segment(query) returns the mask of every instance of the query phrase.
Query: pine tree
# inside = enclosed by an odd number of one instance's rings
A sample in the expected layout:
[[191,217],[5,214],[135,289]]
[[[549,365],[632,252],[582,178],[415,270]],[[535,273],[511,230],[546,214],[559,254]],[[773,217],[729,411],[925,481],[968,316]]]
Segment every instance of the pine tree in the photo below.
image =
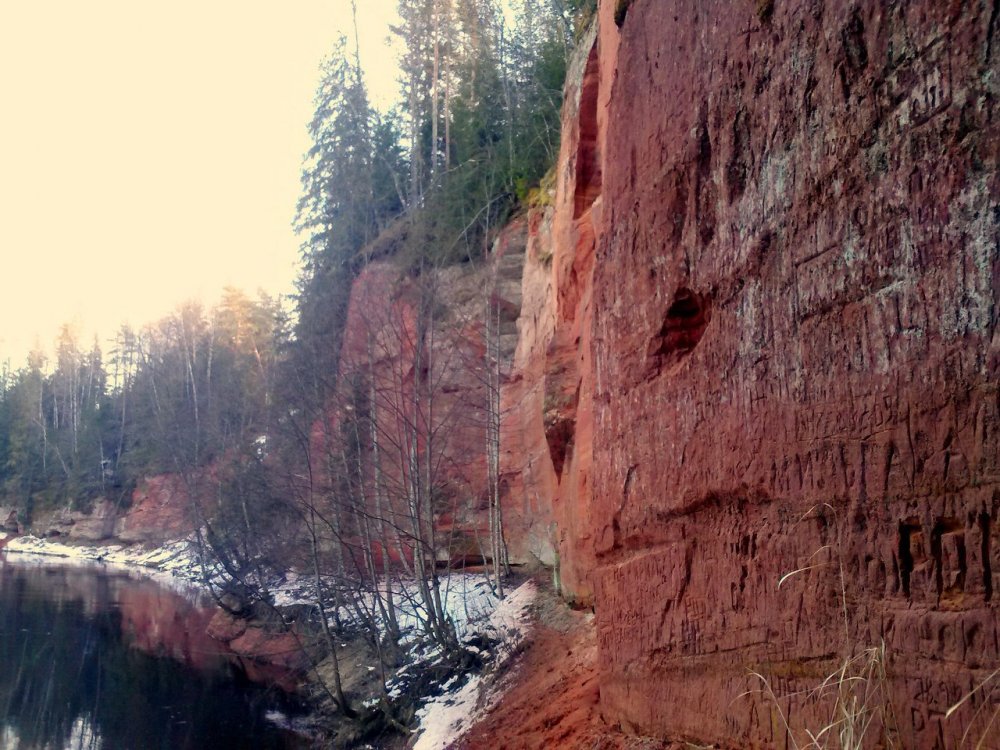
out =
[[303,269],[299,282],[296,356],[300,357],[302,373],[311,373],[314,395],[321,401],[334,380],[351,280],[362,262],[361,251],[402,208],[401,173],[405,166],[402,162],[395,124],[391,117],[377,117],[372,110],[356,56],[351,60],[343,37],[325,61],[316,98],[316,112],[309,129],[313,145],[307,155],[303,173],[303,194],[298,205],[295,228],[303,237]]

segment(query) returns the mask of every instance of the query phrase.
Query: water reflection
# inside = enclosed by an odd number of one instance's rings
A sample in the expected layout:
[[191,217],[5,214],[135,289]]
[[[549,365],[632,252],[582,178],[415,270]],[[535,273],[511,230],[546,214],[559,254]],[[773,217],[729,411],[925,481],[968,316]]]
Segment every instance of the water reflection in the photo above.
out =
[[65,748],[148,749],[290,748],[301,744],[264,718],[268,711],[296,712],[293,700],[280,690],[251,682],[243,664],[203,632],[211,613],[193,596],[170,591],[152,582],[93,567],[27,564],[0,553],[0,750],[61,750]]

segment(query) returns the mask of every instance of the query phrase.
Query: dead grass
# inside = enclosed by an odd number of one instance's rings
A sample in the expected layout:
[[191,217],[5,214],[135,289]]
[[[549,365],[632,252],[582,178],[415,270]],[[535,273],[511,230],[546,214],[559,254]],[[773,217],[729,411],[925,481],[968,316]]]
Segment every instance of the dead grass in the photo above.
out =
[[[972,716],[959,744],[959,747],[966,747],[966,743],[971,739],[976,738],[975,750],[986,747],[985,742],[995,740],[994,728],[1000,715],[1000,703],[995,703],[992,713],[984,713],[984,709],[991,703],[994,693],[1000,685],[1000,667],[991,673],[956,703],[948,709],[945,715],[946,720],[950,718],[965,704],[978,695],[981,699],[981,703]],[[985,720],[985,727],[980,731],[973,732],[974,727]]]
[[[773,705],[794,750],[861,750],[878,740],[884,748],[898,748],[895,714],[891,699],[887,674],[887,652],[884,640],[874,646],[863,646],[852,639],[848,607],[847,584],[840,533],[841,526],[834,507],[826,503],[812,507],[800,518],[800,522],[824,512],[832,513],[838,534],[837,542],[820,547],[806,560],[806,564],[783,575],[778,582],[778,589],[798,575],[833,564],[837,565],[838,591],[844,635],[844,644],[835,668],[810,689],[777,695],[769,677],[760,671],[750,670],[751,675],[762,685],[757,692]],[[825,720],[817,726],[795,726],[781,705],[782,700],[799,702],[803,705],[797,714],[826,716]],[[829,554],[830,560],[821,560],[823,554]]]

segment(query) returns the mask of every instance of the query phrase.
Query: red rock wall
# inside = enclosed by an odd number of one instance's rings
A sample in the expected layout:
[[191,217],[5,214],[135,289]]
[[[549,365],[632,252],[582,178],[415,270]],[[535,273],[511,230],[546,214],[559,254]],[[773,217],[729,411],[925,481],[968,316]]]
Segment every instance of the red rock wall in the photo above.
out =
[[[130,505],[125,510],[104,499],[97,499],[89,513],[65,509],[36,514],[30,530],[34,534],[47,537],[62,537],[82,543],[95,543],[115,539],[126,544],[138,543],[155,546],[186,537],[193,532],[195,525],[191,517],[191,509],[188,494],[179,475],[165,474],[143,478],[133,491]],[[15,511],[9,508],[0,508],[0,530],[19,531]]]
[[547,542],[561,591],[566,598],[583,606],[593,602],[593,575],[595,567],[591,495],[594,371],[591,354],[592,300],[595,249],[601,228],[604,132],[606,127],[607,67],[600,64],[601,49],[613,55],[617,34],[608,37],[593,27],[580,40],[568,73],[562,117],[562,137],[553,205],[532,214],[524,273],[521,315],[518,321],[519,338],[505,412],[509,451],[504,465],[519,480],[524,497],[535,499],[536,528],[547,523]]
[[[1000,251],[997,4],[922,0],[904,3],[795,1],[605,0],[579,93],[570,86],[553,229],[554,329],[547,354],[546,393],[573,395],[561,415],[571,422],[554,502],[564,580],[585,597],[592,585],[599,632],[602,702],[607,718],[649,733],[738,747],[792,747],[782,720],[749,669],[766,676],[798,741],[828,722],[833,703],[787,696],[816,686],[846,652],[885,644],[893,720],[901,747],[954,748],[967,727],[976,738],[997,705],[981,691],[950,719],[945,710],[1000,665],[997,578],[1000,568]],[[619,32],[614,21],[616,8],[628,8]],[[996,724],[985,746],[1000,747]]]
[[558,485],[547,440],[543,415],[545,406],[546,353],[554,328],[554,298],[551,280],[552,242],[551,211],[535,211],[529,217],[527,242],[521,281],[521,305],[517,325],[517,340],[509,376],[501,386],[501,447],[500,466],[502,485],[507,489],[502,495],[502,508],[508,540],[515,550],[519,550],[525,562],[539,562],[554,569],[557,565],[558,531],[553,516],[552,500]]
[[[433,424],[437,510],[435,521],[439,560],[457,563],[474,561],[489,550],[489,505],[487,485],[486,436],[487,377],[484,369],[486,348],[484,289],[493,289],[500,312],[501,406],[503,413],[519,408],[518,377],[510,372],[518,339],[515,323],[521,311],[522,273],[528,233],[526,221],[517,219],[504,229],[494,244],[490,263],[445,267],[421,279],[441,305],[435,321],[433,340]],[[416,423],[422,448],[427,430],[425,409],[417,416],[413,411],[417,292],[414,280],[403,277],[397,264],[385,262],[368,264],[352,285],[340,369],[341,382],[336,404],[331,405],[331,434],[336,434],[345,404],[353,409],[347,389],[350,382],[364,383],[364,401],[373,393],[379,429],[384,515],[405,530],[410,522],[406,508],[405,476],[408,457],[405,452],[412,427]],[[512,563],[549,562],[547,510],[539,506],[538,494],[527,495],[521,473],[524,466],[523,433],[507,418],[503,419],[501,493],[507,542]],[[365,502],[374,507],[374,475],[368,477]]]
[[114,525],[114,536],[126,543],[141,543],[154,546],[186,537],[194,531],[195,524],[191,518],[191,508],[188,494],[180,475],[159,475],[143,479],[133,492],[131,505]]
[[554,296],[554,329],[546,354],[544,421],[549,448],[558,482],[553,499],[553,516],[558,526],[559,580],[564,595],[572,601],[590,603],[593,593],[592,574],[594,570],[590,493],[593,437],[593,367],[591,362],[592,300],[594,257],[601,206],[603,176],[601,130],[598,120],[598,99],[600,91],[599,47],[593,30],[580,41],[579,48],[567,76],[556,196],[552,222],[552,281]]

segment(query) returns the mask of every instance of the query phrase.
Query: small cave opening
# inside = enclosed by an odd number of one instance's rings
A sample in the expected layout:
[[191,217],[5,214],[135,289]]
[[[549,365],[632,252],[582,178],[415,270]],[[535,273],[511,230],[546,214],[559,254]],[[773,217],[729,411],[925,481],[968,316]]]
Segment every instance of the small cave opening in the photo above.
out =
[[572,459],[575,433],[575,418],[561,417],[547,422],[546,421],[545,434],[554,470],[557,478],[561,478],[564,465]]
[[659,330],[650,342],[649,353],[653,374],[657,374],[667,367],[674,365],[691,352],[700,342],[711,319],[711,301],[709,297],[682,286],[676,293]]
[[576,157],[576,180],[574,198],[574,219],[580,218],[593,204],[601,193],[603,180],[602,176],[598,121],[598,101],[600,90],[600,68],[597,41],[595,41],[588,58],[581,87],[579,110],[579,132]]

